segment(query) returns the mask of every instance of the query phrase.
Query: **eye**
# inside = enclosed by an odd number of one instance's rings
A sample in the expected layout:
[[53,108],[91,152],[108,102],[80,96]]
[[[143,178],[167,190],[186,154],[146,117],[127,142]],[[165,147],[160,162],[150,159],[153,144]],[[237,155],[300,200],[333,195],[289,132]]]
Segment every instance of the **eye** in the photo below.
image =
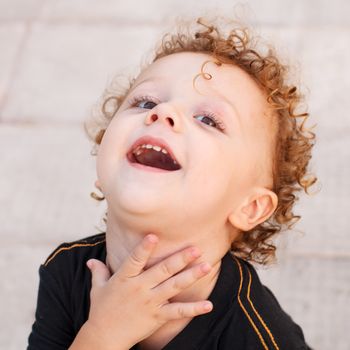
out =
[[137,105],[137,107],[145,109],[151,109],[155,107],[156,105],[156,103],[152,101],[140,101]]
[[225,126],[223,124],[220,120],[216,118],[216,116],[211,113],[203,113],[196,116],[194,117],[197,118],[203,122],[208,125],[216,128],[221,131],[223,131],[225,130]]
[[142,96],[144,97],[136,97],[130,102],[130,106],[133,107],[144,109],[152,109],[158,104],[153,98],[146,96]]

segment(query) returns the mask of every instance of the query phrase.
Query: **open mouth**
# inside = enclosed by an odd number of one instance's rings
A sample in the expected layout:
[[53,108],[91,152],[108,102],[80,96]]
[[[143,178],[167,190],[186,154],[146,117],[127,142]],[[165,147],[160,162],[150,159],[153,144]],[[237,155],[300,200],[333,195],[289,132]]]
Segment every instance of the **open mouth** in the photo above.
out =
[[151,167],[169,171],[175,171],[181,169],[180,165],[171,155],[166,149],[158,145],[144,144],[140,144],[128,152],[127,156],[128,160],[132,163],[136,163]]
[[130,148],[127,154],[127,158],[133,165],[138,167],[142,166],[149,167],[148,170],[159,171],[174,171],[178,170],[182,168],[175,156],[172,150],[168,144],[165,140],[159,137],[155,137],[150,135],[144,135],[135,141]]

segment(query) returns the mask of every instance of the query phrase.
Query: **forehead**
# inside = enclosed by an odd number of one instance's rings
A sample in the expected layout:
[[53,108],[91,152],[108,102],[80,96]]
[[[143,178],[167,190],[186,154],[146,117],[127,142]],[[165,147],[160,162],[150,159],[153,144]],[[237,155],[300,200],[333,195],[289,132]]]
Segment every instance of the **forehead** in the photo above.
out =
[[[163,89],[171,89],[175,94],[196,97],[211,97],[224,100],[232,105],[241,118],[249,119],[254,118],[256,123],[260,124],[261,120],[254,117],[263,115],[268,107],[266,97],[252,77],[240,68],[232,64],[223,64],[220,66],[215,65],[215,58],[209,54],[188,52],[182,52],[169,55],[158,59],[143,70],[134,83],[132,89],[136,87],[145,87],[158,85]],[[211,79],[206,79],[200,75],[201,71],[211,75]]]

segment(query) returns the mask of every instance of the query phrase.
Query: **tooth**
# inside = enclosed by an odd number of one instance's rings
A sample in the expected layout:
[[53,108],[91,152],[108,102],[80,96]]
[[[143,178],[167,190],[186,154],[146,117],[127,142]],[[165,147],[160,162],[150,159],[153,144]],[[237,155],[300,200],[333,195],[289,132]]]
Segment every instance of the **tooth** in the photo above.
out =
[[153,146],[152,148],[157,151],[161,151],[161,147],[157,146]]
[[139,155],[143,152],[141,149],[137,149],[134,153],[138,156]]
[[[152,148],[157,151],[160,152],[165,153],[163,154],[168,154],[167,150],[159,146],[154,146],[150,144],[141,144],[143,145],[139,145],[134,151],[134,153],[139,152],[137,151],[147,148],[145,149],[150,149]],[[136,153],[139,154],[141,153]]]

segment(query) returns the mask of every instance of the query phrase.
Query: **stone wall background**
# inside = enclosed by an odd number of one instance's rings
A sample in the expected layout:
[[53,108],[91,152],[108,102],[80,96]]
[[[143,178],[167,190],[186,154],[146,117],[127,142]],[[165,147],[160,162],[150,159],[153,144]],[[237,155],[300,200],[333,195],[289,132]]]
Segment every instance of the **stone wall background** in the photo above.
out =
[[104,208],[89,197],[95,178],[94,160],[89,153],[91,146],[83,133],[82,123],[112,77],[119,72],[133,72],[175,17],[211,13],[214,7],[229,15],[234,9],[264,36],[275,43],[283,55],[299,62],[303,84],[309,88],[309,110],[317,127],[318,138],[311,169],[318,175],[322,188],[319,194],[301,200],[296,211],[304,216],[294,231],[280,237],[279,265],[258,271],[262,279],[273,290],[283,307],[303,329],[308,343],[316,349],[349,349],[350,340],[348,315],[350,311],[350,238],[348,229],[350,160],[350,120],[349,116],[350,62],[350,4],[347,0],[321,1],[284,0],[250,1],[238,4],[234,1],[156,0],[141,1],[93,0],[0,0],[0,217],[1,223],[0,272],[3,279],[0,290],[0,349],[24,349],[34,316],[38,279],[38,266],[59,243],[94,234],[99,226]]

